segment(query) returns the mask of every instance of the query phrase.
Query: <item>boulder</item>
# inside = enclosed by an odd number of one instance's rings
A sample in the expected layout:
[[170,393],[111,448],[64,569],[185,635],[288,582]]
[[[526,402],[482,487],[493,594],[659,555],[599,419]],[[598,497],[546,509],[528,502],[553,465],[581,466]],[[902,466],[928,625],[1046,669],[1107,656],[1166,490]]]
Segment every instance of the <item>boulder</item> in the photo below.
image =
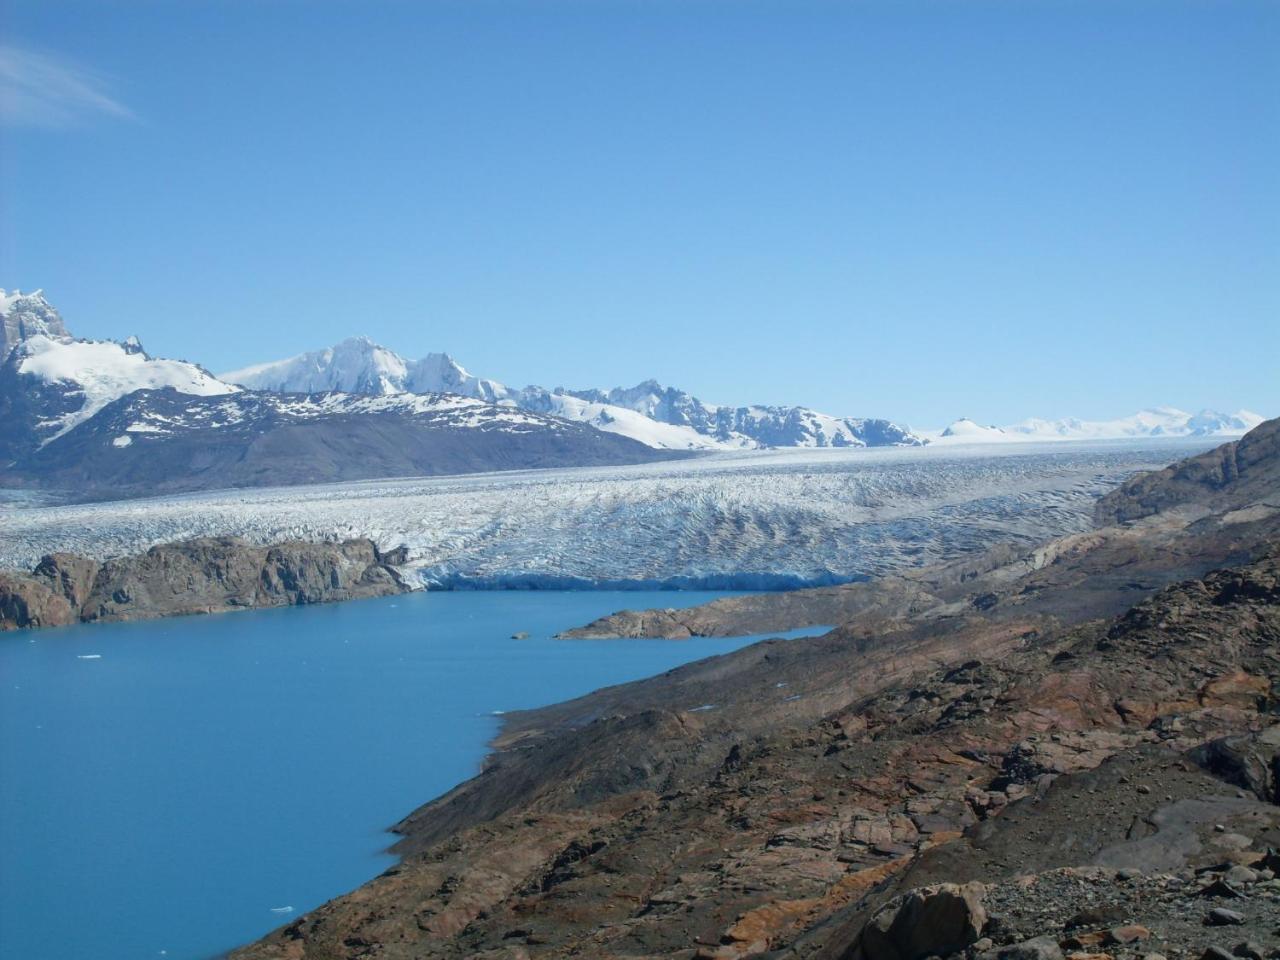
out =
[[859,943],[864,960],[919,960],[931,956],[947,956],[965,949],[979,939],[987,919],[982,899],[985,888],[979,883],[959,884],[943,883],[915,890],[888,903],[877,912],[861,931]]
[[1052,936],[1042,935],[1023,942],[1004,947],[997,951],[995,955],[998,960],[1063,960],[1063,953],[1056,940]]

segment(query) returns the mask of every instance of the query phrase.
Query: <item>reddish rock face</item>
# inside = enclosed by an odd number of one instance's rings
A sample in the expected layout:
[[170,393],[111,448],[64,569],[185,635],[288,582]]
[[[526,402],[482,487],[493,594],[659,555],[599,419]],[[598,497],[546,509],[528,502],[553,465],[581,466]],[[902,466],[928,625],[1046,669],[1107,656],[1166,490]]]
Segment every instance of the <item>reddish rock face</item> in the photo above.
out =
[[43,580],[28,575],[0,572],[0,631],[25,627],[40,627],[66,625],[77,620],[76,612],[64,596],[54,590]]
[[[84,620],[124,620],[353,599],[389,595],[408,589],[393,567],[370,540],[352,540],[339,543],[288,542],[272,546],[256,546],[235,538],[206,538],[155,547],[143,554],[108,561],[100,566],[90,559],[63,553],[46,556],[31,574],[0,573],[0,629],[61,625]],[[404,560],[401,552],[393,552],[392,559]]]

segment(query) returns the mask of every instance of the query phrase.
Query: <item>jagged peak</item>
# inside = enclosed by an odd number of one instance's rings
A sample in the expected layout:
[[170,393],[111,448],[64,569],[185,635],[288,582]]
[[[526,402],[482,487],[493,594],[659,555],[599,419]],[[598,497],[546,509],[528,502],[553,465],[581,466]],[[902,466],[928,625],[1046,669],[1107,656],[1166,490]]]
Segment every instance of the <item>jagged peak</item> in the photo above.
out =
[[37,288],[36,290],[24,293],[19,289],[8,290],[0,287],[0,316],[7,316],[14,305],[23,300],[30,300],[47,307],[51,306],[45,296],[42,288]]

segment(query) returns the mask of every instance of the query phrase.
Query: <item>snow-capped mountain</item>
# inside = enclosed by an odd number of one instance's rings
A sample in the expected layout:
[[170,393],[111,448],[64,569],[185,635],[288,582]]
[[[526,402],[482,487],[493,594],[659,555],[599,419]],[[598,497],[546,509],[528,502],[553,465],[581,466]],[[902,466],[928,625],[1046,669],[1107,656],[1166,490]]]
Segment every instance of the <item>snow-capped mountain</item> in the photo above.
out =
[[7,291],[0,287],[0,363],[19,342],[38,335],[54,338],[65,338],[69,336],[61,317],[45,298],[41,289],[25,295],[18,290]]
[[247,390],[189,362],[150,357],[135,338],[122,342],[75,339],[41,295],[4,295],[5,358],[0,365],[0,484],[52,487],[79,496],[122,496],[225,487],[545,467],[642,463],[674,455],[570,419],[489,402],[492,390],[441,354],[407,365],[368,342],[351,341],[323,354],[289,360],[292,375],[329,377],[360,392],[278,392]]
[[502,384],[473,376],[446,354],[434,353],[415,361],[410,361],[364,337],[353,337],[329,348],[224,373],[222,379],[252,389],[291,393],[312,393],[334,391],[362,394],[382,395],[402,392],[419,393],[446,392],[493,402],[507,398],[511,392]]
[[1173,407],[1164,406],[1143,410],[1130,416],[1106,421],[1087,421],[1075,418],[1051,420],[1032,418],[1004,427],[981,425],[967,418],[958,419],[930,440],[937,442],[966,443],[988,443],[1030,441],[1097,440],[1156,437],[1210,437],[1243,435],[1265,419],[1245,409],[1230,415],[1206,409],[1194,415]]
[[0,438],[0,456],[14,454],[18,448],[33,441],[43,445],[57,439],[89,419],[114,400],[138,390],[172,389],[180,393],[200,396],[221,395],[237,392],[241,388],[221,381],[196,363],[150,357],[135,336],[121,342],[78,339],[70,335],[61,317],[39,291],[29,294],[0,292],[0,314],[4,339],[0,346],[0,409],[9,427]]
[[923,442],[908,430],[889,421],[834,417],[801,407],[753,406],[738,407],[709,405],[688,393],[647,380],[631,388],[575,390],[529,386],[519,390],[471,374],[447,354],[433,353],[418,361],[408,360],[364,337],[348,339],[334,347],[222,374],[223,379],[251,388],[289,392],[306,392],[323,389],[383,395],[399,392],[448,391],[571,419],[663,449],[702,450],[772,447],[833,447],[915,445]]
[[707,404],[687,392],[648,380],[630,388],[616,388],[605,393],[598,390],[568,391],[571,395],[594,402],[632,410],[658,422],[687,427],[728,447],[855,447],[859,446],[918,445],[922,442],[908,430],[882,419],[838,418],[802,407],[758,406],[737,407]]
[[63,435],[90,418],[112,401],[135,391],[171,388],[179,393],[197,396],[215,396],[238,392],[240,387],[221,381],[198,365],[183,361],[151,358],[134,337],[124,342],[79,340],[68,338],[56,339],[40,334],[25,339],[14,348],[9,358],[16,376],[37,382],[40,390],[58,392],[64,401],[60,411],[42,419],[40,427],[44,444]]

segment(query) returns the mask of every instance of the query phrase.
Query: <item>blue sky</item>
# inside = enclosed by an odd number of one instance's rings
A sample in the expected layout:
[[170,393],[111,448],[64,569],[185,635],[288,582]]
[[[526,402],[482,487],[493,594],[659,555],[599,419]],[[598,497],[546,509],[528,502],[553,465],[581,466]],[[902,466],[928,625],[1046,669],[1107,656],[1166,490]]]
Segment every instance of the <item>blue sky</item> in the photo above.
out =
[[1107,417],[1157,403],[1280,412],[1280,3],[1090,2],[543,2],[3,0],[0,286],[43,287],[81,336],[139,336],[153,353],[198,360],[216,371],[287,355],[363,332],[409,356],[446,349],[474,372],[516,384],[612,386],[653,376],[718,402],[798,402],[837,414],[888,416],[926,427],[963,415],[998,423],[1033,415]]

